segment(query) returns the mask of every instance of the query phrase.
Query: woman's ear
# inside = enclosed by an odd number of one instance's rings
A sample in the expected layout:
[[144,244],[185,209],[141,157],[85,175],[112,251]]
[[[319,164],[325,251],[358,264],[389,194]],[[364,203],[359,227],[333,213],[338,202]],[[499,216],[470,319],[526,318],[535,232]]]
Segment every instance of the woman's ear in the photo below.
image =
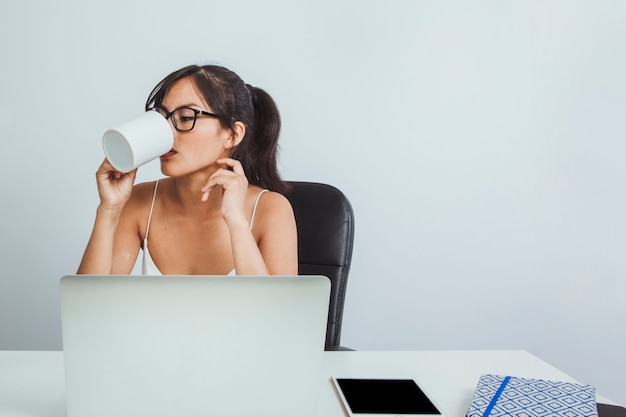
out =
[[233,148],[240,144],[243,139],[245,135],[245,126],[242,122],[238,121],[233,124],[234,125],[232,129],[232,135],[229,139],[229,142],[230,148]]

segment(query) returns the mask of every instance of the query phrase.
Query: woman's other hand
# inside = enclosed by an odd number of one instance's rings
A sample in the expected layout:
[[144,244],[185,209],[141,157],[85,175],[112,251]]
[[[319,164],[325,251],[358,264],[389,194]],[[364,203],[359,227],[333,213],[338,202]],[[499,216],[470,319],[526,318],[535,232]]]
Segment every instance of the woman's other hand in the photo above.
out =
[[207,201],[211,192],[215,191],[216,186],[221,186],[222,192],[222,201],[221,212],[223,217],[228,223],[242,220],[247,222],[244,210],[244,204],[248,188],[248,181],[241,163],[237,160],[230,158],[223,158],[216,161],[219,164],[224,166],[211,175],[205,186],[201,188],[202,194],[201,201]]

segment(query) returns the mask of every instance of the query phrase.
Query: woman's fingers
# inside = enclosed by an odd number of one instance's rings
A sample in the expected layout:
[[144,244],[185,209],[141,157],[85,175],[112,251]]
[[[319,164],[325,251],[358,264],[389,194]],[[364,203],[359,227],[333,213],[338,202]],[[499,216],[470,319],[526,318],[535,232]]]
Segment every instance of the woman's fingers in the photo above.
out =
[[224,169],[220,169],[213,174],[209,179],[205,185],[201,188],[202,196],[202,201],[207,201],[210,193],[216,186],[221,186],[225,189],[228,188],[227,184],[230,179],[235,175],[232,171],[229,171]]
[[122,173],[114,169],[110,163],[105,159],[99,168],[96,174],[98,186],[101,202],[106,205],[115,206],[125,203],[130,196],[136,176],[137,170],[134,170],[128,173]]
[[223,168],[218,169],[209,179],[205,185],[200,189],[204,192],[208,191],[216,185],[224,185],[229,179],[242,177],[245,178],[245,173],[241,164],[239,161],[231,158],[223,158],[216,161],[218,164],[223,165]]
[[246,190],[248,183],[241,163],[237,160],[230,158],[223,158],[216,161],[219,164],[223,166],[223,168],[218,169],[208,180],[206,184],[201,189],[202,194],[201,199],[203,201],[207,201],[210,193],[215,186],[221,186],[224,191],[231,189],[235,189],[240,188]]
[[228,167],[233,172],[239,175],[245,175],[242,164],[237,160],[230,158],[223,158],[216,161],[218,164],[222,164]]

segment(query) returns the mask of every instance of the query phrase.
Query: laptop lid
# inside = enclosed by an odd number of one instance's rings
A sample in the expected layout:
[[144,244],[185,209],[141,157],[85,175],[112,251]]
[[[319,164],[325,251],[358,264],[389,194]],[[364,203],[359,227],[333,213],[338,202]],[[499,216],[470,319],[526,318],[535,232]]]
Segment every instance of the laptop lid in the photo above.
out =
[[249,416],[315,416],[317,407],[321,363],[324,347],[331,281],[321,276],[264,277],[188,276],[98,276],[78,275],[62,277],[60,287],[68,417]]

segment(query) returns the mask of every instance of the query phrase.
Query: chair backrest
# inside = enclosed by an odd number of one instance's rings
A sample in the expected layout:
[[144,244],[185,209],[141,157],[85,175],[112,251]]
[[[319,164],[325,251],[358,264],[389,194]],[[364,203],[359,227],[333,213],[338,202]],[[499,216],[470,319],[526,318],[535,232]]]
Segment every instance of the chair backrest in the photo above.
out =
[[341,350],[340,341],[344,303],[348,277],[352,256],[354,236],[354,215],[352,207],[346,196],[338,189],[330,185],[317,183],[289,181],[291,189],[286,196],[290,201],[294,211],[298,233],[299,275],[325,275],[331,280],[331,294],[326,339],[326,350]]

